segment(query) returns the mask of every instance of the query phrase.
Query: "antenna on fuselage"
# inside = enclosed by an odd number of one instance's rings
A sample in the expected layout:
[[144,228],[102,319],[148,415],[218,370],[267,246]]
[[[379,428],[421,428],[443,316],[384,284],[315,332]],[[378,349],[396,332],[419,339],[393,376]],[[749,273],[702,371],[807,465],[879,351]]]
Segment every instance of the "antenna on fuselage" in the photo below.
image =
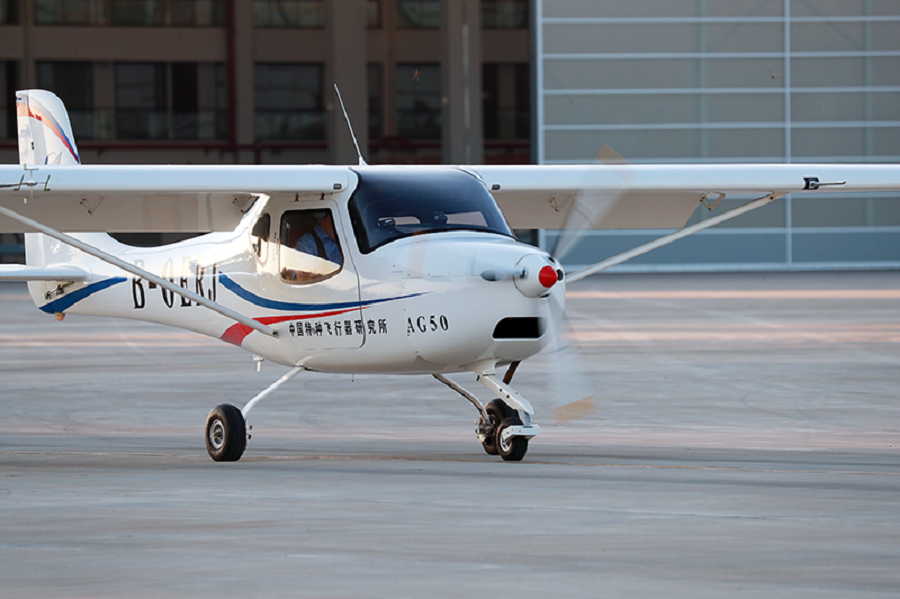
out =
[[359,165],[367,165],[360,150],[357,140],[352,128],[352,125],[345,107],[337,84],[335,82],[334,87],[338,100],[340,104],[351,135],[352,140],[357,151],[359,160]]

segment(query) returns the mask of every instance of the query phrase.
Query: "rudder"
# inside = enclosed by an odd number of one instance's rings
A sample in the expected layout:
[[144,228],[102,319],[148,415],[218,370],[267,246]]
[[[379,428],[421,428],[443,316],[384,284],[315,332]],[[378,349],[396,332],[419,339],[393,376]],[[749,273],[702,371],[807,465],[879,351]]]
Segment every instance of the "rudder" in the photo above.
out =
[[26,165],[77,165],[81,163],[71,126],[68,114],[62,101],[54,93],[43,90],[25,90],[16,92],[17,121],[18,129],[20,163]]

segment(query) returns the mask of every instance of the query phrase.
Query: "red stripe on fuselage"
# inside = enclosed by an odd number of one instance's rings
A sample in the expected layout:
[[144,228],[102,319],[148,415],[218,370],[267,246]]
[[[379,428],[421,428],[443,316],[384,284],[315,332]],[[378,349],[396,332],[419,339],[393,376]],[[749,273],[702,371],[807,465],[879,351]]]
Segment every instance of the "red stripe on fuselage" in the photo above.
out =
[[[329,317],[359,310],[360,308],[353,307],[349,309],[326,312],[307,315],[298,315],[267,317],[253,319],[261,324],[268,325],[289,321],[325,317]],[[240,347],[243,341],[254,329],[241,323],[238,323],[228,328],[219,339]]]

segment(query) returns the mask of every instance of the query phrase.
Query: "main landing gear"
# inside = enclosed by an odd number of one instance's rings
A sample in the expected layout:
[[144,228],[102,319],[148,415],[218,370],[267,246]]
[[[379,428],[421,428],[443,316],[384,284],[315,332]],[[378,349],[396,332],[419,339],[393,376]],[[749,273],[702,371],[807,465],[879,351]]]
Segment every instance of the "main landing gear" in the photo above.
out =
[[499,455],[504,461],[521,461],[527,453],[529,440],[539,434],[541,428],[531,424],[532,407],[530,403],[508,386],[519,362],[513,362],[503,381],[499,381],[494,374],[494,363],[476,364],[472,369],[478,375],[478,379],[497,395],[497,399],[492,400],[485,406],[473,395],[452,381],[436,373],[434,378],[446,385],[470,401],[479,411],[480,417],[476,422],[476,436],[488,455]]
[[206,427],[206,447],[211,458],[216,461],[238,461],[245,450],[247,440],[245,420],[240,410],[231,404],[221,404],[213,409],[208,415]]
[[231,462],[240,460],[249,438],[247,434],[246,416],[255,404],[269,395],[282,385],[290,380],[303,370],[303,366],[297,366],[252,399],[241,410],[230,404],[222,404],[213,409],[208,415],[206,427],[206,445],[208,453],[214,461]]

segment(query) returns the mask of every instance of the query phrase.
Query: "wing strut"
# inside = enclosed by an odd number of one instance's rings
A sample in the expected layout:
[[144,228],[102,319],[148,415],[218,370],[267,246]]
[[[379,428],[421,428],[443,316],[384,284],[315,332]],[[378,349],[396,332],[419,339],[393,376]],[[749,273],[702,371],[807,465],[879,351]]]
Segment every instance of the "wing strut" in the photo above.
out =
[[239,323],[267,335],[274,337],[278,336],[277,331],[237,312],[181,287],[168,280],[162,278],[70,236],[17,213],[0,205],[0,214],[4,215],[97,258],[131,273],[183,297],[195,302]]
[[765,205],[788,194],[774,192],[765,196],[750,201],[738,207],[711,218],[661,237],[649,243],[637,247],[565,276],[567,283],[575,282],[593,274],[595,274],[613,266],[617,265],[705,229],[723,222]]

